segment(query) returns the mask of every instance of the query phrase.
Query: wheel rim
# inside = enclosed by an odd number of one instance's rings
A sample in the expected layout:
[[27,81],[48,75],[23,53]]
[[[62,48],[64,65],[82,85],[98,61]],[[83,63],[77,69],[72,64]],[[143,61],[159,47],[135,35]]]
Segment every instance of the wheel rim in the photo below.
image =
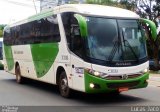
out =
[[68,82],[66,77],[64,75],[61,79],[60,86],[60,88],[62,96],[66,96],[68,93]]

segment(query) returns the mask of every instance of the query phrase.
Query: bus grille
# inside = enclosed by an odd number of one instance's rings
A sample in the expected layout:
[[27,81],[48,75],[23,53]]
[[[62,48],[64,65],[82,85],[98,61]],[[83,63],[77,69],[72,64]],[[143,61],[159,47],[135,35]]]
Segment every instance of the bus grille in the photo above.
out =
[[117,89],[122,87],[133,88],[139,84],[139,81],[135,81],[133,82],[118,83],[111,83],[107,84],[107,87],[113,89]]
[[[108,76],[104,79],[111,80],[125,80],[121,78],[123,77],[122,76]],[[126,79],[135,78],[136,78],[142,75],[143,74],[131,74],[133,75],[128,75],[128,78]]]

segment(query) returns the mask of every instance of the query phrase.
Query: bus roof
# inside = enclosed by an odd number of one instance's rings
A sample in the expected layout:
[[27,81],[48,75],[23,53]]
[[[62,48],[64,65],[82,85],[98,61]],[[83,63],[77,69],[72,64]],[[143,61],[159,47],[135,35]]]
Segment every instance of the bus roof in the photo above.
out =
[[10,25],[11,27],[17,25],[25,23],[31,21],[38,20],[45,17],[50,16],[50,15],[64,12],[74,12],[88,15],[101,16],[105,17],[120,18],[132,18],[136,19],[140,16],[135,13],[131,11],[124,9],[115,7],[99,5],[89,4],[66,4],[64,5],[58,6],[52,9],[47,10],[40,13],[32,16],[24,20],[18,22],[14,24]]
[[90,15],[104,16],[111,17],[117,17],[121,18],[119,17],[126,18],[140,18],[138,17],[140,16],[135,13],[131,11],[124,9],[116,7],[108,6],[101,5],[89,4],[67,4],[65,5],[61,5],[59,9],[60,9],[60,12],[66,12],[71,11],[80,13]]

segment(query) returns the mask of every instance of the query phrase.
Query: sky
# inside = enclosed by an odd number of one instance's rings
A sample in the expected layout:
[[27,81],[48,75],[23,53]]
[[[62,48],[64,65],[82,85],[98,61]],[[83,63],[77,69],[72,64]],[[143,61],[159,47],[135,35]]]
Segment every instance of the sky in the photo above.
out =
[[34,2],[32,1],[35,1],[35,4],[37,8],[38,12],[39,12],[40,8],[39,4],[40,6],[39,0],[4,0],[0,0],[0,24],[10,24],[15,22],[26,18],[32,15],[36,14],[36,9],[35,11]]
[[[15,22],[26,18],[32,15],[36,14],[36,10],[35,9],[33,0],[0,0],[0,24],[10,24]],[[39,13],[39,2],[37,1],[36,0],[35,4],[37,8],[37,9]]]

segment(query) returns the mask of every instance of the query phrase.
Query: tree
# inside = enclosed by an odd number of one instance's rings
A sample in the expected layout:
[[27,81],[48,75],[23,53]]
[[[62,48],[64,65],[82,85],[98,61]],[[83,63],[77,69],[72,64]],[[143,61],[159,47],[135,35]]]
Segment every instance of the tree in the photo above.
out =
[[113,5],[117,2],[116,1],[110,0],[86,0],[86,3],[92,4],[96,4],[107,5]]
[[[136,1],[137,7],[137,13],[142,17],[150,19],[150,20],[154,21],[158,28],[158,25],[156,21],[157,17],[159,17],[160,15],[160,0],[138,0],[140,1]],[[160,46],[160,32],[157,36],[157,40],[156,38],[155,42],[151,36],[151,32],[150,30],[147,26],[145,27],[148,32],[148,35],[149,37],[147,41],[148,46],[147,44],[148,49],[149,57],[154,59],[154,64],[158,71],[160,68],[159,60]]]
[[3,30],[6,25],[0,25],[0,37],[3,37]]
[[133,0],[120,0],[119,5],[120,3],[123,7],[124,8],[130,10],[135,11],[136,5],[135,6],[136,2]]
[[134,2],[129,2],[126,0],[122,0],[119,2],[118,3],[119,0],[115,1],[117,0],[86,0],[86,3],[92,4],[96,4],[105,5],[118,7],[123,8],[130,10],[134,11],[132,10],[134,10],[134,6],[135,6]]
[[0,39],[3,35],[3,32],[4,31],[0,30]]

